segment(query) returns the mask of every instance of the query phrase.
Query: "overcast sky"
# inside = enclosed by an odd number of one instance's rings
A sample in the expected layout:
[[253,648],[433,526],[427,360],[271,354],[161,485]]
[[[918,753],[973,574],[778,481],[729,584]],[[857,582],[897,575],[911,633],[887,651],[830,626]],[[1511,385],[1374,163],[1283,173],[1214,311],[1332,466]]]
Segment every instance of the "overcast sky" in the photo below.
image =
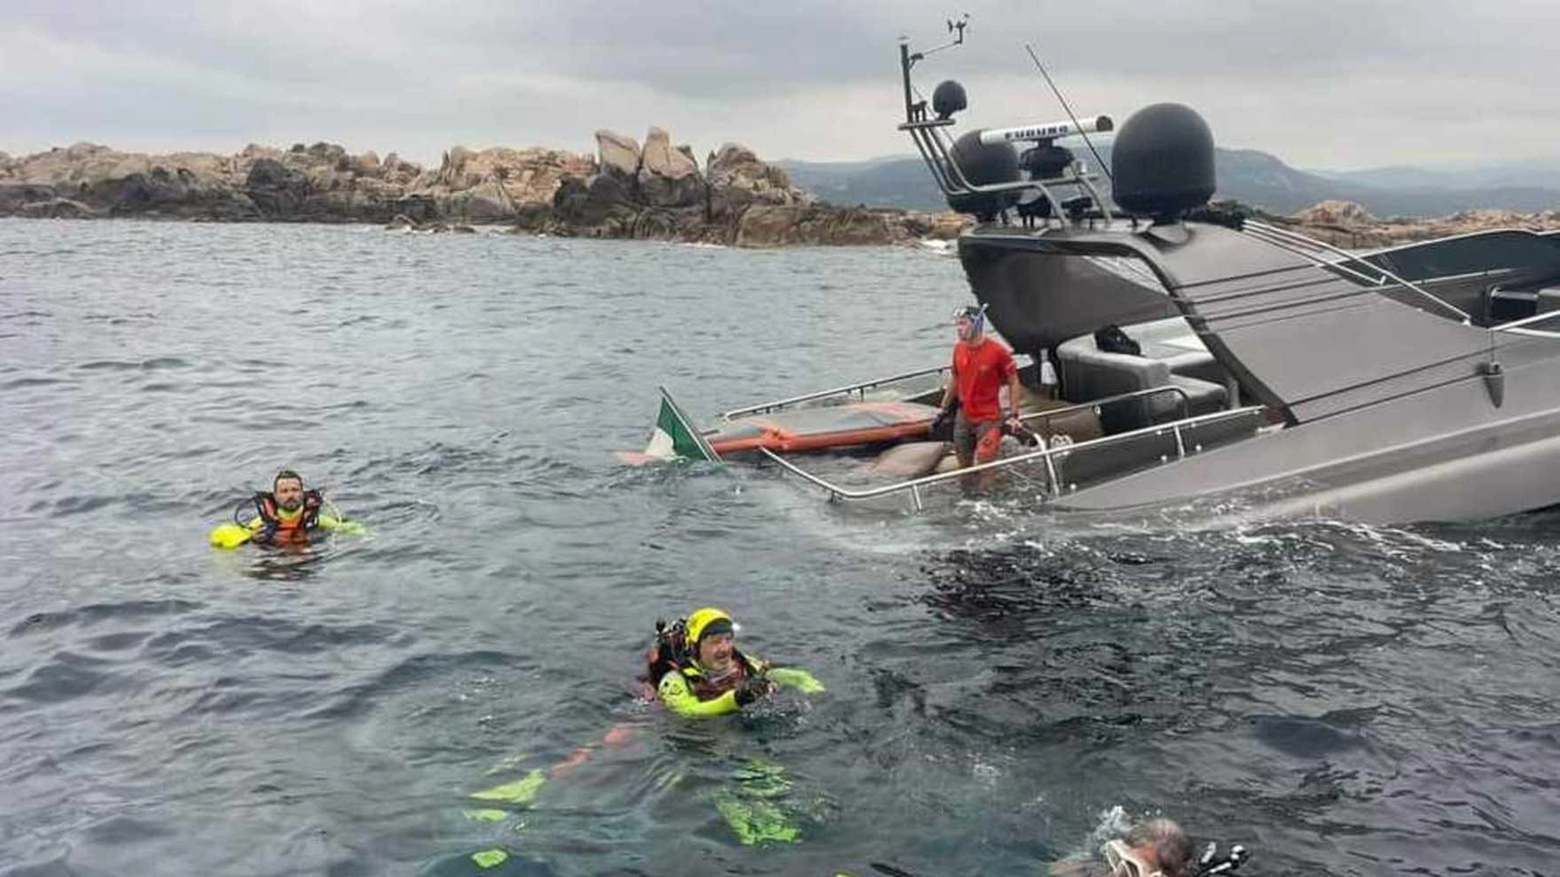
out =
[[927,94],[942,77],[960,78],[971,94],[968,125],[1008,125],[1062,116],[1022,48],[1032,41],[1078,112],[1124,117],[1145,104],[1172,99],[1195,107],[1208,119],[1221,146],[1263,149],[1297,166],[1345,169],[1394,164],[1440,164],[1554,156],[1560,143],[1560,0],[1093,0],[1074,4],[1035,0],[735,0],[634,2],[505,0],[251,0],[229,4],[182,0],[0,0],[0,149],[18,155],[87,139],[132,151],[237,150],[250,141],[276,145],[324,140],[430,162],[449,146],[544,145],[592,151],[594,129],[609,128],[642,139],[647,125],[660,123],[701,155],[726,140],[746,142],[766,158],[849,159],[909,152],[911,143],[893,128],[900,119],[896,42],[903,33],[921,48],[944,41],[943,20],[954,11],[971,13],[967,45],[933,56],[917,69],[917,83]]

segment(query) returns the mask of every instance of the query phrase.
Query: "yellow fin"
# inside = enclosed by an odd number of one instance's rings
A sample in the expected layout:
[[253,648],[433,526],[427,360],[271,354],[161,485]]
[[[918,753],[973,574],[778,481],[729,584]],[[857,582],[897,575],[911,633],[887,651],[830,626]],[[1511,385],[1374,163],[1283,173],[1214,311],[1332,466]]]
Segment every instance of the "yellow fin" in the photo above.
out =
[[490,849],[471,854],[470,859],[481,868],[488,869],[504,863],[509,857],[506,851],[498,849]]
[[471,794],[470,799],[501,801],[513,804],[526,804],[532,800],[547,780],[546,772],[540,768],[535,768],[525,777],[516,781]]

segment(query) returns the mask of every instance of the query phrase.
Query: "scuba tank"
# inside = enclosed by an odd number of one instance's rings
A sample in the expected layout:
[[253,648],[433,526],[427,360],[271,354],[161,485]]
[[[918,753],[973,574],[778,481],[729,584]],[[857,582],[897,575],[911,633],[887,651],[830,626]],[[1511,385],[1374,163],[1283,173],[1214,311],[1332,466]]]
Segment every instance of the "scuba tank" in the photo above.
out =
[[684,618],[669,624],[663,619],[657,619],[655,626],[655,639],[647,653],[647,676],[652,687],[658,686],[663,676],[678,669],[685,657],[686,651],[686,628]]

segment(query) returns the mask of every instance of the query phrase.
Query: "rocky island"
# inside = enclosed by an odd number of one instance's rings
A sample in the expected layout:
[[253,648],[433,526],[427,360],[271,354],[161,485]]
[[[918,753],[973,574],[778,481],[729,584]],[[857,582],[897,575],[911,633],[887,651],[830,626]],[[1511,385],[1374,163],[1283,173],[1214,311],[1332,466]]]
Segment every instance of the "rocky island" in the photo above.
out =
[[131,154],[87,142],[15,159],[0,151],[0,216],[85,218],[128,217],[218,221],[322,222],[377,223],[436,230],[481,224],[505,224],[522,231],[570,236],[659,239],[762,247],[798,244],[881,244],[956,233],[961,223],[958,216],[828,205],[791,184],[784,171],[738,143],[726,143],[700,163],[689,146],[673,146],[668,131],[651,126],[644,143],[610,131],[598,131],[596,156],[545,148],[472,150],[457,146],[444,153],[438,169],[428,169],[390,154],[382,159],[372,151],[354,155],[335,143],[297,144],[286,150],[251,145],[231,157],[207,153]]
[[[831,244],[883,244],[954,237],[967,220],[958,214],[828,204],[793,184],[784,170],[731,141],[699,160],[689,145],[674,145],[667,130],[652,125],[643,142],[608,130],[595,131],[596,155],[546,148],[448,149],[436,169],[371,151],[355,155],[332,143],[297,144],[286,150],[252,145],[229,157],[210,153],[130,154],[86,142],[18,158],[0,151],[0,216],[75,218],[125,217],[220,221],[375,223],[420,230],[464,230],[476,225],[503,225],[516,231],[568,236],[685,241],[752,247]],[[1531,214],[1475,209],[1439,219],[1373,217],[1357,204],[1329,200],[1286,217],[1232,204],[1235,211],[1283,223],[1342,247],[1369,248],[1499,227],[1560,230],[1560,210]]]

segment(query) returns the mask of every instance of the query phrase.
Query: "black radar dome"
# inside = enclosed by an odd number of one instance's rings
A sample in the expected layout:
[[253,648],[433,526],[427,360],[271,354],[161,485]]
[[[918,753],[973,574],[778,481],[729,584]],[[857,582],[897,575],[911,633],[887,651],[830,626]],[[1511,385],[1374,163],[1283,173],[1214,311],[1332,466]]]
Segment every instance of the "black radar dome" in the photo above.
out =
[[957,113],[966,109],[968,105],[967,94],[961,83],[953,80],[946,80],[937,85],[932,95],[932,106],[934,111],[939,119],[946,119]]
[[1113,190],[1115,201],[1126,211],[1166,220],[1176,220],[1187,211],[1207,203],[1216,189],[1213,139],[1209,126],[1197,112],[1182,104],[1162,103],[1145,107],[1129,117],[1116,134],[1112,150]]
[[[962,173],[964,180],[973,185],[987,185],[1014,182],[1021,180],[1017,152],[1011,143],[987,144],[980,143],[981,128],[962,135],[956,140],[949,153]],[[951,209],[960,213],[972,214],[983,221],[991,221],[999,213],[1017,202],[1018,195],[1016,191],[996,193],[975,193],[949,196],[948,202]],[[950,175],[954,182],[958,184],[958,177]]]

